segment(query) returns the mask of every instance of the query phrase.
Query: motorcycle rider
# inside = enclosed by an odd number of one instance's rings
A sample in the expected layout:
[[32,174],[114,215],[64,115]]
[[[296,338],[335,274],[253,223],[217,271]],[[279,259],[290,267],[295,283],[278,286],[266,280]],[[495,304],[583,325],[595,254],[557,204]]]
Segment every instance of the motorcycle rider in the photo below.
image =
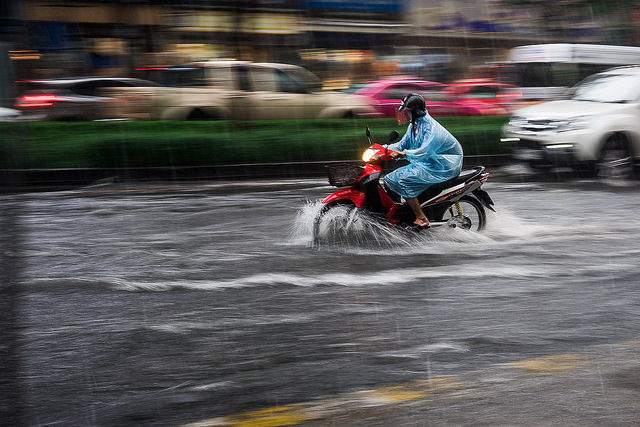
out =
[[396,112],[399,125],[409,123],[406,133],[399,142],[383,146],[392,151],[390,155],[394,158],[405,157],[410,163],[391,172],[383,178],[384,185],[405,199],[415,215],[415,220],[412,228],[429,228],[429,222],[418,201],[418,196],[430,186],[456,177],[461,171],[463,159],[463,150],[457,139],[440,124],[428,114],[424,98],[420,94],[410,93],[402,101]]

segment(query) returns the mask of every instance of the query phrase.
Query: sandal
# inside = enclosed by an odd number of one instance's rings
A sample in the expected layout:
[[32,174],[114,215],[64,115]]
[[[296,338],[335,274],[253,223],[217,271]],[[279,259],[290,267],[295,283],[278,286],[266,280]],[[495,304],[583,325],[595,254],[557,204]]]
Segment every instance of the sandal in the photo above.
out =
[[413,224],[406,227],[405,226],[405,230],[410,231],[419,231],[424,229],[428,229],[430,228],[430,224],[422,225],[417,224]]

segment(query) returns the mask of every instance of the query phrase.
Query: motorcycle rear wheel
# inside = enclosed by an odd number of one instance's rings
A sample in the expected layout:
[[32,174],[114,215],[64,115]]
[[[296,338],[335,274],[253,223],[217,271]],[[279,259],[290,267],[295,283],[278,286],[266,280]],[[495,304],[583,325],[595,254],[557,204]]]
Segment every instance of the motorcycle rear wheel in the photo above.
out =
[[464,196],[458,201],[462,212],[462,217],[458,212],[454,203],[449,208],[445,209],[439,221],[445,221],[450,223],[450,226],[453,226],[473,231],[481,231],[486,225],[486,212],[480,201],[473,197],[469,196]]
[[314,246],[317,245],[322,237],[329,239],[335,236],[340,232],[345,230],[353,219],[356,208],[355,204],[349,201],[334,201],[323,205],[320,211],[314,219],[312,235]]

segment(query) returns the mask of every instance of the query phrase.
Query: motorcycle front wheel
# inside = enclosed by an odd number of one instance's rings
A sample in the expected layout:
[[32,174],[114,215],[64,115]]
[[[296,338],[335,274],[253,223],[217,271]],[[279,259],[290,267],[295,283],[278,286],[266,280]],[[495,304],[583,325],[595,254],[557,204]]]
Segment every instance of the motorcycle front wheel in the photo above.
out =
[[353,223],[357,210],[356,206],[351,202],[345,201],[334,201],[323,205],[320,211],[314,219],[312,235],[314,245],[317,245],[321,239],[333,240],[339,233],[344,233],[349,227]]
[[451,226],[473,231],[481,231],[486,226],[486,212],[480,201],[473,197],[469,196],[464,196],[458,201],[462,215],[458,211],[457,206],[453,204],[444,210],[439,221],[449,222],[449,226]]

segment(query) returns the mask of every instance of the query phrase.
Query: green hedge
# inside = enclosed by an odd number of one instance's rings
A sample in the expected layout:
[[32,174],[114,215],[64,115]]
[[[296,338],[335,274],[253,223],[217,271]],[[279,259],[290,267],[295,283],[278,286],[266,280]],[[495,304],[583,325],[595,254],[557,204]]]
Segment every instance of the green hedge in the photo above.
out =
[[[0,168],[82,168],[127,167],[190,166],[342,160],[357,160],[367,144],[364,127],[370,126],[374,141],[385,143],[389,132],[395,129],[402,134],[406,130],[391,119],[359,120],[336,120],[234,122],[230,121],[212,122],[44,122],[0,123],[0,129],[4,136],[0,148]],[[456,136],[462,144],[466,154],[499,154],[505,152],[499,143],[501,129],[508,117],[464,117],[460,118],[438,118],[440,122]]]

